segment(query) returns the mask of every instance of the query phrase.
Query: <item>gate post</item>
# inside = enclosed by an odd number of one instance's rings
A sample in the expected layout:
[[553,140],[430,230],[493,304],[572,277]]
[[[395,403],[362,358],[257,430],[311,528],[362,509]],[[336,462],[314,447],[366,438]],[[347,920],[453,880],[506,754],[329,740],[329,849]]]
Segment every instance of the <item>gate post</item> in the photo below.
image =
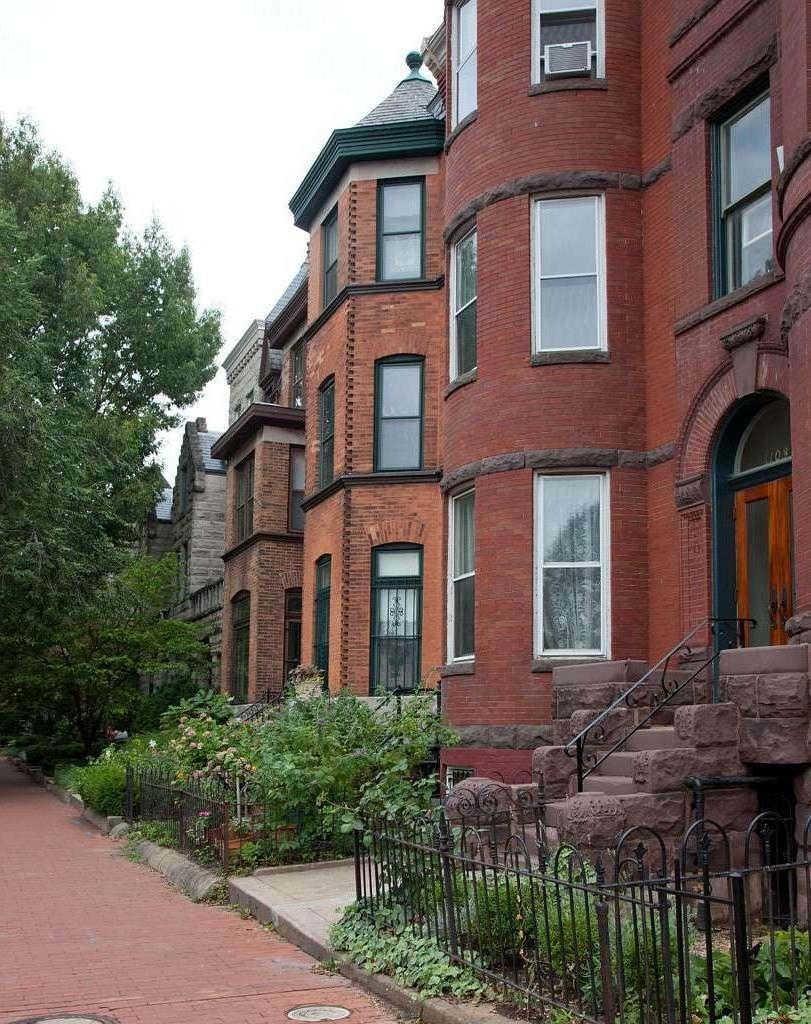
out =
[[451,956],[458,956],[458,939],[456,925],[453,880],[453,870],[451,858],[451,850],[452,846],[450,830],[445,816],[441,813],[439,828],[439,849],[441,864],[441,878],[445,912]]

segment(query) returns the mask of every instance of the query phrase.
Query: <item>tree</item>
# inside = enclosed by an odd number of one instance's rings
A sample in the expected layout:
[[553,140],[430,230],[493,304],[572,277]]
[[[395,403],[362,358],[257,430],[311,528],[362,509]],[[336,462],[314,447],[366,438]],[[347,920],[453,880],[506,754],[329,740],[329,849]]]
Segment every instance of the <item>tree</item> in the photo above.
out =
[[44,645],[23,651],[5,697],[11,704],[18,703],[32,720],[69,721],[87,754],[91,754],[107,723],[127,721],[142,701],[141,682],[145,675],[167,673],[175,680],[189,678],[208,657],[207,647],[200,641],[196,625],[164,616],[176,588],[177,556],[168,554],[159,560],[146,556],[132,559],[122,570],[102,582],[91,599],[73,606]]
[[121,202],[110,188],[95,205],[83,203],[75,176],[59,154],[46,152],[33,126],[24,122],[10,128],[0,121],[0,606],[0,675],[7,678],[17,658],[46,641],[50,631],[61,629],[66,610],[94,603],[107,575],[121,568],[139,523],[157,494],[160,476],[155,459],[157,434],[177,422],[176,409],[190,403],[216,370],[213,361],[220,346],[219,313],[197,310],[189,256],[185,249],[175,252],[155,222],[139,238],[124,229]]

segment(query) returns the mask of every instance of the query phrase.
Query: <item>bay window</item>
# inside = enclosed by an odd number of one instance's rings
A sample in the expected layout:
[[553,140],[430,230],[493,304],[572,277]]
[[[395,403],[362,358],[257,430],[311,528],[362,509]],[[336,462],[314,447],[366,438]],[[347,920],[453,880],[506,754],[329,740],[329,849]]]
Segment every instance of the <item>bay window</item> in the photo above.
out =
[[251,607],[251,601],[249,592],[242,592],[234,597],[232,604],[232,675],[230,691],[236,704],[247,702],[248,694],[249,662],[249,642]]
[[395,356],[378,361],[376,365],[375,410],[375,471],[420,469],[422,465],[423,362],[422,357],[406,356]]
[[322,224],[323,265],[323,299],[322,306],[327,307],[337,294],[338,288],[338,218],[336,207]]
[[534,295],[535,349],[539,352],[606,349],[606,317],[604,200],[601,195],[537,200],[535,204],[535,284]]
[[235,524],[235,543],[239,544],[250,536],[253,532],[254,490],[254,457],[252,453],[236,467]]
[[448,641],[450,662],[469,659],[474,657],[475,599],[475,493],[471,490],[452,498],[450,503],[449,546]]
[[423,273],[424,233],[424,179],[399,179],[382,182],[378,185],[377,250],[377,272],[379,281],[395,281],[421,278]]
[[465,0],[455,8],[453,31],[454,36],[453,55],[453,122],[455,126],[477,108],[477,0]]
[[716,147],[718,168],[715,181],[715,200],[718,213],[716,293],[720,295],[742,286],[773,268],[773,230],[772,217],[770,100],[768,93],[749,102],[717,126]]
[[474,228],[453,246],[451,267],[452,285],[451,358],[450,377],[451,381],[477,366],[477,233]]
[[602,473],[577,475],[537,475],[536,480],[535,515],[536,522],[535,591],[535,647],[537,656],[573,655],[608,655],[608,624],[609,580],[608,477]]
[[318,460],[318,483],[321,488],[332,482],[334,474],[335,390],[335,377],[331,377],[321,385],[319,393],[319,420],[318,439],[319,443]]

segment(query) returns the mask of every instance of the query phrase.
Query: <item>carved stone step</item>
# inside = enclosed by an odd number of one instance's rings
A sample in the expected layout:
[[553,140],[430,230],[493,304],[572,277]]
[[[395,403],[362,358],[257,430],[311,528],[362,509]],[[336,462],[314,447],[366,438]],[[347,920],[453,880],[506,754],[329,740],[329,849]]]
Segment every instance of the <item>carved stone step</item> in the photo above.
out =
[[672,726],[657,726],[641,729],[630,737],[626,745],[629,752],[647,750],[671,749],[681,745]]
[[595,776],[606,775],[633,777],[634,763],[636,755],[636,751],[628,751],[626,752],[617,752],[608,756],[599,766],[595,772]]
[[622,795],[637,792],[632,776],[622,776],[600,775],[595,773],[584,780],[584,792],[591,793],[601,793],[607,795]]

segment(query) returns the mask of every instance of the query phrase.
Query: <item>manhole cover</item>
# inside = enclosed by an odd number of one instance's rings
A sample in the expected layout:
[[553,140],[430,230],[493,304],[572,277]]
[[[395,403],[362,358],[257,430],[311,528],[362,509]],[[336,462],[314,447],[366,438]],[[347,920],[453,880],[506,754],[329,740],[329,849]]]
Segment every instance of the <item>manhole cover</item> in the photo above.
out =
[[286,1016],[290,1019],[300,1021],[328,1021],[345,1019],[350,1016],[350,1011],[344,1007],[325,1005],[307,1005],[290,1010]]

